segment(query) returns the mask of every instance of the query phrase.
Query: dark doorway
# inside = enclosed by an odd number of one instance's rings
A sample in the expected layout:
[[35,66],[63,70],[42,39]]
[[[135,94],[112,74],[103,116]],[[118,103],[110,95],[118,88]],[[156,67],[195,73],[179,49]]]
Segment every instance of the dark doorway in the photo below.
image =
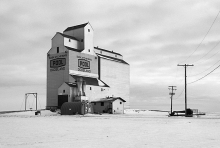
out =
[[63,103],[68,102],[68,95],[58,95],[58,109],[60,109]]

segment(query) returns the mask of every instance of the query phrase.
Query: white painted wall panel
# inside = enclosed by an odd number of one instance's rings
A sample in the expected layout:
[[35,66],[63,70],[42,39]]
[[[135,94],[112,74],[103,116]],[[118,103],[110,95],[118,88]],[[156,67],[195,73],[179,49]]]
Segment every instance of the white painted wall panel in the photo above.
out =
[[87,98],[88,96],[89,101],[93,101],[98,99],[105,98],[109,96],[110,96],[109,89],[108,87],[103,87],[97,86],[87,85],[86,87],[86,91],[85,91]]
[[64,46],[70,47],[76,49],[78,49],[78,45],[79,47],[78,42],[78,41],[64,37]]
[[[78,49],[84,49],[84,28],[79,28],[77,29],[76,29],[64,32],[62,33],[64,34],[75,37],[76,38],[79,40],[78,44],[79,44],[78,48],[79,47]],[[83,42],[80,41],[83,39]]]
[[124,102],[119,99],[118,99],[114,101],[113,104],[113,114],[123,114],[124,112]]

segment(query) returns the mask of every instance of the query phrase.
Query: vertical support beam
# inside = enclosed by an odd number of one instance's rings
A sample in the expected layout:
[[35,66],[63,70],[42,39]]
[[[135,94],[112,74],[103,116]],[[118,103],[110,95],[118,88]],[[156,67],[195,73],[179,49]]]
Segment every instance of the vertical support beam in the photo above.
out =
[[189,64],[179,65],[179,64],[176,66],[184,66],[185,68],[185,116],[187,116],[187,77],[186,70],[187,66],[195,66],[193,65],[187,65]]
[[27,102],[26,104],[27,100],[29,94],[33,94],[36,100],[36,112],[37,110],[37,93],[26,93],[25,96],[25,110],[26,112],[26,108]]
[[27,94],[25,94],[25,112],[26,110],[26,102]]
[[187,114],[187,78],[186,67],[186,63],[185,65],[185,117]]
[[37,110],[37,92],[36,94],[36,112]]

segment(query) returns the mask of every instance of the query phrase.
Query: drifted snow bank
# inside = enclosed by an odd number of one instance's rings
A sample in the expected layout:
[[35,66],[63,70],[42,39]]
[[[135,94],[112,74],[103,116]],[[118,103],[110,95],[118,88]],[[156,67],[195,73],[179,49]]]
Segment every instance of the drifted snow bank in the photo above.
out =
[[154,116],[163,116],[166,115],[164,116],[168,115],[168,112],[160,112],[152,111],[141,109],[127,109],[123,112],[126,114],[140,114]]
[[52,112],[49,110],[42,110],[41,109],[40,114],[36,115],[35,114],[36,111],[23,111],[19,112],[7,113],[0,115],[1,116],[7,117],[8,115],[8,117],[13,116],[17,117],[22,116],[54,116],[59,115],[58,112]]

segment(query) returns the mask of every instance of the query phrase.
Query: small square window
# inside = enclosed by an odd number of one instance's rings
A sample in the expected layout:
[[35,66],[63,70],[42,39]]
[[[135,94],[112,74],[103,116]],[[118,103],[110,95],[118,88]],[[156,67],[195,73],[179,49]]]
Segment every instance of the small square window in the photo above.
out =
[[114,56],[117,57],[117,55]]
[[88,52],[90,52],[90,49],[88,49]]
[[69,39],[69,42],[71,42],[71,39]]
[[122,104],[122,102],[119,103]]
[[65,90],[63,90],[63,93],[65,93]]
[[102,51],[99,52],[102,54]]
[[90,90],[92,90],[92,87],[90,87]]
[[101,106],[104,106],[104,102],[101,102]]
[[90,29],[88,29],[88,32],[90,32]]

